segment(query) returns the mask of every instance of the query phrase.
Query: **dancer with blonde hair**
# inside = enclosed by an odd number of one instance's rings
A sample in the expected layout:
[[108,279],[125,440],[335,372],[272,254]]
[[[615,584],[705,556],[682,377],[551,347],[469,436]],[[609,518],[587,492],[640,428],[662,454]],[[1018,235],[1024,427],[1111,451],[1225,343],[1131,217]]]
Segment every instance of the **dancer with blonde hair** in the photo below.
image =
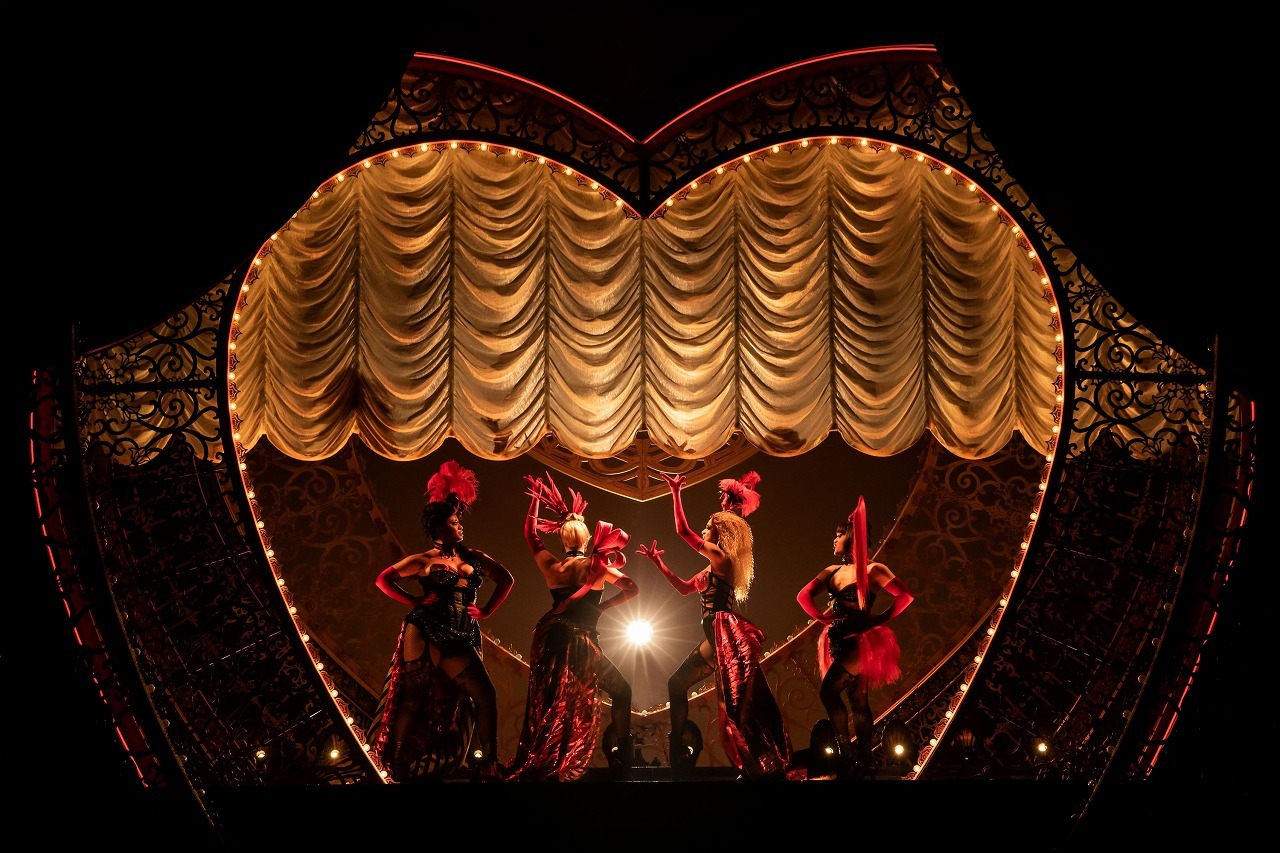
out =
[[[602,612],[634,598],[639,593],[635,582],[621,571],[627,560],[622,551],[630,536],[607,522],[597,521],[594,533],[589,535],[584,515],[588,502],[571,488],[567,502],[548,472],[545,480],[526,475],[531,501],[524,523],[524,535],[551,594],[552,606],[536,623],[532,642],[525,718],[515,756],[506,773],[509,781],[576,781],[586,773],[600,735],[599,710],[601,693],[610,696],[612,722],[604,740],[608,766],[624,773],[630,766],[632,754],[631,721],[632,686],[601,649],[596,625]],[[560,559],[544,546],[538,532],[558,533],[565,553]],[[618,593],[602,601],[605,584],[616,586]],[[543,505],[551,510],[551,519],[539,516]]]
[[704,637],[668,679],[671,718],[670,765],[675,770],[688,770],[696,759],[688,715],[690,689],[714,673],[718,697],[718,716],[724,752],[745,779],[783,779],[793,756],[780,709],[760,666],[760,651],[766,636],[739,610],[747,599],[754,575],[753,534],[745,519],[761,502],[755,488],[760,476],[751,471],[740,480],[720,480],[720,511],[712,514],[701,534],[694,532],[686,520],[681,497],[685,476],[662,474],[672,492],[676,533],[709,563],[706,567],[687,580],[675,574],[666,564],[656,539],[650,547],[640,546],[638,553],[649,558],[680,594],[699,593]]

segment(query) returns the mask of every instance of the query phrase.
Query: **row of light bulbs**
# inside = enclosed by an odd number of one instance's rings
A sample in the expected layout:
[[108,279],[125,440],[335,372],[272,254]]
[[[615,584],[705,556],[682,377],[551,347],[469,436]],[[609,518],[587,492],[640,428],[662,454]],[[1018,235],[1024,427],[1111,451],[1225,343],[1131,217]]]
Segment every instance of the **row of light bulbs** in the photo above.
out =
[[[935,726],[927,746],[921,749],[917,762],[904,778],[911,779],[921,773],[959,708],[969,687],[976,677],[986,651],[1002,618],[1017,581],[1022,560],[1028,548],[1038,517],[1038,512],[1051,471],[1059,425],[1054,423],[1039,486],[1040,494],[1037,499],[1007,583],[981,645],[973,661],[965,670],[957,690],[951,699],[942,721]],[[358,177],[361,169],[369,169],[380,162],[382,157],[395,158],[415,152],[458,150],[488,152],[515,157],[523,163],[549,164],[553,172],[568,177],[578,177],[573,168],[550,160],[543,155],[532,155],[513,147],[502,149],[484,142],[474,143],[453,141],[446,143],[426,143],[393,150],[377,158],[362,160],[359,164],[337,174],[314,191],[310,199],[319,201],[324,193],[332,191],[350,177]],[[1052,296],[1049,277],[1035,250],[1011,217],[1002,213],[1001,207],[995,199],[985,194],[980,198],[1011,230],[1011,235],[1025,250],[1027,257],[1035,263],[1049,308],[1050,321],[1056,330],[1055,341],[1058,346],[1055,420],[1060,417],[1063,402],[1062,381],[1064,370],[1061,354],[1062,333],[1058,317],[1058,308]],[[941,163],[922,152],[903,148],[896,144],[876,141],[863,137],[828,136],[802,139],[786,145],[776,144],[755,153],[759,158],[812,145],[853,145],[910,157],[933,168],[941,169],[948,176],[954,175],[953,167]],[[389,779],[389,772],[372,759],[371,745],[357,726],[347,704],[341,697],[317,652],[312,649],[312,661],[343,718],[384,781]],[[267,543],[264,520],[257,518],[256,524],[279,588],[303,643],[311,650],[310,639],[289,594],[273,550]],[[666,199],[664,205],[668,208],[730,169],[751,164],[753,153],[747,153],[729,164],[716,167]],[[239,466],[252,507],[254,495],[251,485],[247,480],[247,465],[244,461],[244,450],[240,443],[240,435],[237,431],[234,436],[240,462]],[[621,198],[602,188],[598,181],[591,180],[582,182],[607,199],[612,199],[619,209],[625,204]],[[280,232],[273,233],[251,263],[259,268],[270,253],[269,243],[279,239]],[[241,300],[250,291],[249,279],[255,275],[253,269],[241,287]],[[971,180],[964,184],[969,193],[978,193],[977,183]],[[235,377],[234,371],[228,371],[228,377],[233,389]],[[228,406],[234,414],[237,407],[233,396]],[[240,316],[238,307],[233,316],[233,322],[238,322]],[[234,334],[228,348],[235,351]],[[630,215],[636,216],[634,210],[629,210]]]

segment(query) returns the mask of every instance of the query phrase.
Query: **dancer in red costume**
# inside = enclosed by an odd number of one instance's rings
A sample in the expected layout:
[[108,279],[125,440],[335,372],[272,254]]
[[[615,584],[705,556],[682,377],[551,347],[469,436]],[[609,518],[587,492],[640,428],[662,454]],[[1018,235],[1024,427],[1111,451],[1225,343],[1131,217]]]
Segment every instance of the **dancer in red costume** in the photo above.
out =
[[740,480],[720,480],[721,511],[712,514],[700,536],[688,525],[682,504],[683,475],[662,475],[672,491],[676,532],[696,551],[707,558],[708,566],[686,581],[667,568],[657,541],[637,551],[651,560],[678,592],[685,594],[700,593],[704,638],[668,680],[671,719],[670,760],[674,770],[689,768],[696,758],[686,736],[689,690],[714,672],[718,696],[718,713],[723,747],[731,763],[748,779],[783,779],[791,759],[791,747],[779,707],[759,664],[765,635],[738,610],[749,592],[754,572],[752,527],[743,518],[759,507],[758,475],[752,471]]
[[[553,604],[535,626],[531,648],[529,681],[524,722],[516,753],[505,774],[508,781],[570,782],[581,778],[586,772],[600,735],[598,707],[601,693],[610,695],[612,738],[606,738],[608,765],[625,771],[631,762],[631,685],[603,653],[596,630],[600,613],[638,595],[636,583],[619,569],[627,562],[622,550],[630,536],[602,520],[590,536],[592,547],[586,551],[589,537],[584,515],[587,503],[578,492],[570,490],[571,504],[566,502],[548,472],[546,481],[526,475],[531,501],[524,525],[525,538],[549,589]],[[566,553],[559,560],[543,545],[538,531],[558,533]],[[602,603],[605,583],[618,587],[618,593]],[[542,503],[554,514],[553,520],[539,517]]]
[[[507,597],[515,581],[509,571],[486,553],[464,545],[461,516],[477,500],[478,482],[473,472],[450,459],[428,481],[421,526],[433,545],[429,550],[407,556],[378,574],[377,588],[396,601],[412,608],[403,621],[381,704],[381,712],[372,753],[398,782],[438,779],[456,770],[465,744],[458,740],[473,719],[474,723],[466,763],[480,780],[499,780],[501,771],[497,761],[497,692],[483,663],[481,635],[477,620],[491,616]],[[483,608],[477,605],[477,591],[485,577],[496,585]],[[417,578],[422,595],[409,595],[398,584],[408,578]]]
[[[820,699],[833,726],[843,767],[836,774],[860,778],[874,775],[872,752],[873,719],[868,696],[870,687],[890,683],[899,677],[899,647],[894,632],[884,623],[902,613],[915,597],[884,563],[867,561],[866,502],[860,495],[855,511],[836,530],[832,552],[841,561],[823,569],[797,594],[797,601],[808,615],[824,625],[819,641],[819,663],[822,676]],[[878,589],[894,596],[892,606],[878,614],[871,613]],[[828,609],[821,609],[815,599],[825,591],[832,601]],[[850,740],[856,743],[856,754],[849,755]],[[847,710],[844,699],[846,693],[850,701]]]

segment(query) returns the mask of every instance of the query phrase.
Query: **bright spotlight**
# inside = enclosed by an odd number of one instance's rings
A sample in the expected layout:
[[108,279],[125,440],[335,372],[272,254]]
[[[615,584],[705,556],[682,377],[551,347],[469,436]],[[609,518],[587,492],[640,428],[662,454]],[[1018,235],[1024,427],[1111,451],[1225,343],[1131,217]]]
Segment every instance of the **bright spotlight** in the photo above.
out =
[[635,645],[645,645],[652,639],[653,633],[653,627],[648,621],[642,620],[634,620],[627,625],[626,632],[627,637],[630,642]]

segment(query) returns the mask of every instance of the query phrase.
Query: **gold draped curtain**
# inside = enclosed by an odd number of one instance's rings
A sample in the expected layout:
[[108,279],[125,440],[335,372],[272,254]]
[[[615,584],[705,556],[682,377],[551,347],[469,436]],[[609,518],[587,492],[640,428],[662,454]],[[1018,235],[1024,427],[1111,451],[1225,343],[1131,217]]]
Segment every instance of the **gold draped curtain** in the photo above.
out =
[[656,218],[638,220],[580,175],[507,149],[407,148],[329,183],[269,241],[238,309],[234,390],[244,448],[265,437],[283,453],[299,459],[329,458],[357,433],[373,451],[391,459],[420,459],[452,436],[476,456],[495,459],[521,456],[548,434],[582,457],[605,458],[625,450],[640,430],[673,456],[695,458],[716,451],[737,428],[759,450],[781,457],[804,453],[835,431],[855,450],[883,457],[910,449],[927,429],[946,449],[963,458],[981,459],[1003,448],[1016,433],[1039,450],[1052,438],[1058,347],[1044,274],[1011,227],[965,180],[907,152],[823,141],[739,163],[690,187]]

